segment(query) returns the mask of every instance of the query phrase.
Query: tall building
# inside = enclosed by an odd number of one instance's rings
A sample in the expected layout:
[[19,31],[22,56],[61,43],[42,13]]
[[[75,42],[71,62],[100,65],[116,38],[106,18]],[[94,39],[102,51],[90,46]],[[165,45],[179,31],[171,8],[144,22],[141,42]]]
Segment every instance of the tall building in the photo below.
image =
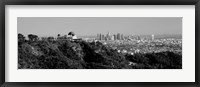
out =
[[100,34],[97,34],[97,38],[95,39],[99,40],[100,38]]
[[119,32],[117,35],[117,40],[121,40],[121,36]]
[[102,33],[101,38],[103,40],[105,40],[105,37]]
[[152,36],[152,40],[154,40],[154,34],[152,34],[151,38]]
[[100,32],[99,39],[100,40],[102,40],[102,34]]
[[124,37],[122,33],[121,36],[121,40],[124,40]]
[[110,36],[110,32],[108,32],[108,36]]
[[111,38],[110,33],[109,31],[106,37],[107,37],[107,40],[110,40]]
[[117,40],[117,35],[114,34],[114,40]]
[[111,38],[111,40],[114,40],[114,35],[112,35]]

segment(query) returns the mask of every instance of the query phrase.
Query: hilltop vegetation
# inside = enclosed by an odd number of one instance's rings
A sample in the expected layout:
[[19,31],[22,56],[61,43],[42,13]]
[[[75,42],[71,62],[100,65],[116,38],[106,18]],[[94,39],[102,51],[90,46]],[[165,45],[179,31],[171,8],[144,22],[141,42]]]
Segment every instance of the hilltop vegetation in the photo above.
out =
[[22,34],[18,34],[18,68],[21,69],[181,69],[182,67],[182,55],[167,51],[166,52],[154,53],[141,54],[139,53],[133,55],[118,53],[117,50],[114,50],[106,46],[99,42],[88,42],[81,40],[74,41],[68,40],[38,40],[36,35],[31,35],[29,36],[29,40],[25,40],[25,38]]

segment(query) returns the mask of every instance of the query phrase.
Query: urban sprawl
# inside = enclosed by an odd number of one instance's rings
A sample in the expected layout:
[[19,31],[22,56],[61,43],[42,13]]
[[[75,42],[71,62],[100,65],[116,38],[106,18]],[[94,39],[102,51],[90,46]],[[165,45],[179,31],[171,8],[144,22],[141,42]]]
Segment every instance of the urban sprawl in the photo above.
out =
[[81,38],[89,42],[98,41],[102,43],[108,47],[112,47],[111,48],[116,50],[120,53],[135,55],[133,54],[138,53],[150,53],[154,52],[155,53],[159,52],[168,51],[174,52],[180,54],[182,54],[182,38],[169,37],[161,38],[157,38],[156,35],[153,34],[145,37],[140,36],[128,35],[124,36],[126,35],[120,34],[121,33],[111,35],[110,33],[106,34],[97,34],[97,36],[93,38]]

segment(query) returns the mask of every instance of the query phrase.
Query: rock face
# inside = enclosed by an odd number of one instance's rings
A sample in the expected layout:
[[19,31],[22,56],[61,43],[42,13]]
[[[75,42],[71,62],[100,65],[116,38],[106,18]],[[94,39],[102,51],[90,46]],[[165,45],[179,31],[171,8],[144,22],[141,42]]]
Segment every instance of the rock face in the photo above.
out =
[[142,54],[126,55],[116,52],[118,51],[107,47],[103,44],[99,42],[91,42],[91,43],[80,40],[79,41],[61,40],[51,41],[42,40],[38,41],[28,41],[20,42],[18,45],[18,68],[21,69],[128,69],[155,68],[182,68],[182,56],[171,52],[165,52],[154,54]]

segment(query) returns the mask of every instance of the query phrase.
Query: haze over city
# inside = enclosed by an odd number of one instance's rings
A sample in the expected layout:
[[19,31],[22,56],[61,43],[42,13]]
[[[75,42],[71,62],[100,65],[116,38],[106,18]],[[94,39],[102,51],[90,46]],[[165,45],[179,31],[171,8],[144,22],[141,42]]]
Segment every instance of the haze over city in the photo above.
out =
[[121,33],[125,35],[132,35],[130,34],[137,35],[149,35],[153,34],[157,35],[168,34],[182,34],[182,18],[180,17],[18,17],[17,21],[18,21],[17,25],[18,31],[18,33],[21,33],[25,35],[31,34],[35,34],[39,36],[56,36],[59,34],[64,35],[71,31],[75,32],[77,36],[90,36],[94,35],[95,37],[98,33],[107,34],[109,31],[112,35],[113,34]]

